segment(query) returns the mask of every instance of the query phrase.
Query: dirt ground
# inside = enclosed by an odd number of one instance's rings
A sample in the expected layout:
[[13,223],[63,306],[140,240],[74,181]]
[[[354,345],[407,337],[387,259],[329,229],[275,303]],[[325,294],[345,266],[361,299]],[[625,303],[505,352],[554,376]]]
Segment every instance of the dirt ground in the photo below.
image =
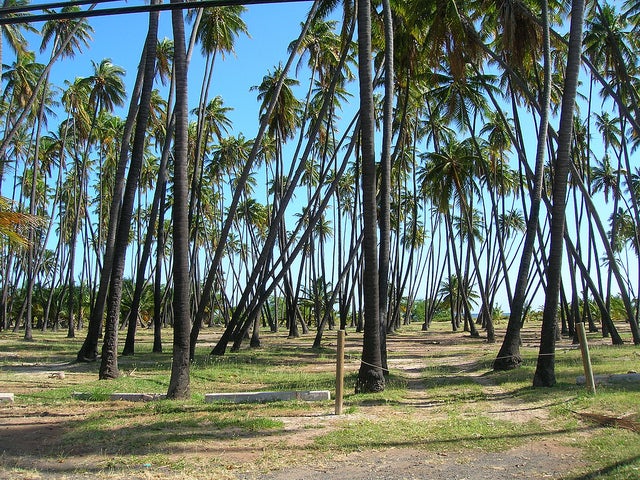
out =
[[[568,434],[559,433],[541,438],[533,438],[525,446],[491,454],[472,447],[459,454],[436,453],[408,443],[378,450],[367,450],[346,454],[316,455],[310,446],[316,436],[326,434],[342,422],[356,422],[388,415],[403,415],[415,422],[428,422],[432,416],[432,401],[421,380],[422,371],[428,367],[425,354],[430,349],[443,349],[458,343],[463,333],[454,338],[451,334],[389,337],[390,369],[407,378],[409,389],[404,401],[408,409],[393,409],[383,405],[359,406],[355,412],[337,416],[324,405],[308,415],[276,418],[284,423],[284,432],[274,435],[239,436],[213,439],[187,445],[179,451],[165,452],[163,458],[195,466],[191,469],[173,470],[164,464],[112,465],[109,456],[87,444],[76,451],[61,451],[59,438],[79,420],[86,419],[94,409],[127,409],[127,402],[92,402],[57,408],[19,404],[0,404],[0,477],[13,480],[50,479],[225,479],[248,480],[395,480],[426,479],[493,480],[566,478],[582,461],[579,450],[567,446]],[[481,386],[489,402],[489,415],[519,423],[534,419],[548,419],[548,405],[523,404],[504,392],[487,377],[468,366],[484,354],[486,343],[467,338],[467,344],[476,349],[475,358],[452,356],[442,360],[458,367],[458,375],[470,377]],[[48,370],[40,369],[35,375],[48,375]],[[7,391],[7,386],[0,386],[0,390]]]

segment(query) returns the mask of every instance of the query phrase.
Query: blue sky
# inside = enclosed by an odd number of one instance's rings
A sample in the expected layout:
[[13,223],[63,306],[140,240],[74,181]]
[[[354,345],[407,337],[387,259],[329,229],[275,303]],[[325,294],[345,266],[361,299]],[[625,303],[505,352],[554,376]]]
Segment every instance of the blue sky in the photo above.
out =
[[[260,84],[263,76],[280,62],[286,60],[288,44],[297,38],[300,30],[300,23],[304,21],[312,2],[294,2],[289,4],[249,5],[243,17],[251,37],[242,36],[237,39],[235,55],[227,55],[225,59],[219,58],[216,65],[209,98],[219,95],[223,97],[226,105],[235,109],[228,114],[234,124],[235,133],[241,132],[249,139],[257,133],[258,104],[255,91],[250,91],[251,87]],[[127,94],[130,93],[147,30],[148,14],[130,14],[116,16],[91,18],[89,21],[94,30],[93,39],[90,48],[70,61],[55,66],[52,75],[53,82],[61,87],[65,79],[71,81],[78,76],[88,76],[93,72],[92,61],[97,62],[109,57],[114,64],[126,69]],[[196,107],[203,68],[203,61],[198,48],[190,66],[189,94],[192,99],[190,108]],[[170,12],[162,12],[160,37],[172,38]],[[190,32],[190,25],[186,24],[187,36]],[[36,24],[36,28],[40,29],[42,24]]]

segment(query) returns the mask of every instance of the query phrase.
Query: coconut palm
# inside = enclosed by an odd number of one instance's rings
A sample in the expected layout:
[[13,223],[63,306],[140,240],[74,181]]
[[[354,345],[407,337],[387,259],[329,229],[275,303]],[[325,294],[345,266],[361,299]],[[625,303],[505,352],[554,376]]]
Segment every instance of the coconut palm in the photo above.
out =
[[581,59],[585,4],[584,0],[572,0],[569,46],[558,137],[558,145],[553,182],[553,204],[551,222],[551,242],[546,273],[547,281],[539,355],[533,382],[534,386],[555,386],[555,358],[556,318],[561,280],[562,259],[564,246],[565,210],[569,168],[571,161],[570,152],[574,119],[573,118]]
[[93,113],[93,122],[97,117],[98,112],[102,110],[111,111],[117,106],[122,106],[126,95],[123,79],[125,71],[122,67],[113,64],[111,59],[104,59],[99,63],[92,61],[93,70],[93,74],[80,80],[80,84],[89,90],[89,96],[88,101]]
[[[115,235],[114,252],[110,277],[104,338],[99,376],[102,379],[111,379],[119,376],[117,357],[117,335],[119,324],[125,263],[134,201],[138,187],[145,151],[148,120],[150,115],[150,104],[153,91],[159,12],[150,12],[149,17],[149,26],[142,57],[144,76],[136,118],[136,125],[133,140],[130,163]],[[113,75],[107,75],[119,71],[106,65],[101,64],[105,86],[102,94],[97,94],[93,97],[103,106],[112,105],[116,100],[113,94],[119,92],[119,84],[113,80]],[[129,319],[135,323],[138,319]]]
[[520,331],[523,324],[523,314],[525,310],[526,295],[538,228],[543,186],[545,157],[547,149],[548,127],[550,111],[552,78],[551,73],[550,16],[548,1],[542,0],[542,48],[543,62],[542,95],[540,101],[540,123],[538,132],[533,184],[529,214],[520,263],[514,289],[510,315],[506,333],[498,354],[493,364],[494,370],[505,370],[519,367],[522,361],[520,354]]
[[[82,51],[83,47],[88,47],[91,40],[91,36],[93,29],[89,24],[86,19],[57,19],[46,22],[43,26],[41,32],[42,39],[40,49],[41,52],[45,51],[51,41],[53,43],[51,56],[54,57],[59,51],[61,54],[61,58],[72,58],[78,53]],[[61,9],[61,13],[66,13],[79,12],[80,8],[76,6],[66,6]]]
[[356,392],[376,392],[384,390],[385,384],[382,366],[379,312],[380,296],[378,280],[377,203],[376,195],[375,136],[373,92],[372,90],[371,9],[369,2],[358,2],[357,9],[358,37],[358,71],[360,95],[360,129],[362,176],[362,210],[364,225],[363,253],[364,261],[363,281],[364,305],[364,316],[365,320],[361,363],[356,384]]
[[[35,29],[28,23],[24,23],[22,24],[4,24],[0,26],[0,65],[2,65],[2,49],[5,44],[18,56],[26,52],[27,46],[27,42],[21,30],[22,29],[35,33]],[[29,4],[28,0],[3,0],[2,8],[7,8],[25,6]],[[24,16],[21,14],[5,14],[2,16]]]
[[[173,358],[170,382],[166,397],[177,399],[189,397],[189,336],[191,323],[190,312],[189,243],[188,207],[188,130],[187,59],[183,16],[181,9],[174,9],[172,13],[172,24],[174,39],[174,71],[176,90],[175,114],[174,171],[174,202],[172,210],[173,230],[173,280],[174,290],[173,303],[174,321]],[[181,3],[180,0],[172,0],[172,3]]]

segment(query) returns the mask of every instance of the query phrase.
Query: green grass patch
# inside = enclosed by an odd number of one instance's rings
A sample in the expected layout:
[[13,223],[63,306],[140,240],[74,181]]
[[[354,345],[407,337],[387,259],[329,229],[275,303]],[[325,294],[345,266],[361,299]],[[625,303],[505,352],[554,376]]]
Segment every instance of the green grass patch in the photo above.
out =
[[418,422],[410,420],[357,420],[344,422],[338,431],[321,436],[314,443],[314,448],[321,448],[327,450],[349,452],[371,449],[407,447],[420,448],[435,451],[451,451],[460,452],[468,448],[477,448],[488,451],[500,451],[526,443],[533,436],[540,435],[541,427],[537,422],[518,424],[517,430],[512,422],[498,420],[482,415],[464,416],[457,413],[451,413],[444,418]]
[[177,445],[186,445],[215,440],[249,437],[269,432],[270,435],[282,429],[283,425],[281,421],[267,417],[252,415],[244,410],[220,412],[201,404],[184,404],[172,401],[161,401],[137,405],[124,409],[108,409],[94,412],[83,419],[73,423],[68,431],[62,436],[60,450],[81,454],[86,445],[86,439],[91,439],[90,450],[112,455],[127,455],[133,453],[140,455],[163,454],[171,451]]

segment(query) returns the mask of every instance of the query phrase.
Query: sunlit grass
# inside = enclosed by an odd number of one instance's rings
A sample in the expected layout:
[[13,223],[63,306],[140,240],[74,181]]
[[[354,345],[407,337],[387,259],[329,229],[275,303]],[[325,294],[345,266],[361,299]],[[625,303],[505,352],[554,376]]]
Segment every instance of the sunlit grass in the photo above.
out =
[[477,448],[488,451],[499,451],[521,445],[535,436],[553,435],[553,431],[546,433],[538,423],[532,422],[519,425],[515,431],[512,422],[493,419],[483,415],[468,417],[455,412],[444,417],[418,422],[404,419],[363,420],[346,421],[337,432],[331,432],[316,439],[313,447],[336,451],[356,451],[372,448],[376,449],[385,448],[413,447],[437,451],[461,452],[468,448]]

